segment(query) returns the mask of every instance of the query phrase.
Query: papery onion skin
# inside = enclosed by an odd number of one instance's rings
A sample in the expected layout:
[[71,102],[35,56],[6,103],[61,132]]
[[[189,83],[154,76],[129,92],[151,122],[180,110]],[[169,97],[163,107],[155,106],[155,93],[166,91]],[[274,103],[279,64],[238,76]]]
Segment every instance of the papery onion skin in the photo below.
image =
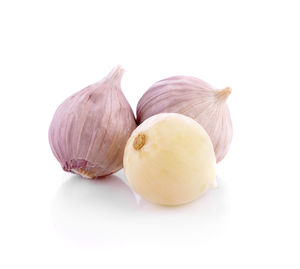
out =
[[64,170],[70,172],[75,173],[88,178],[100,178],[115,172],[122,168],[122,164],[123,154],[126,142],[132,132],[136,127],[136,121],[132,110],[129,104],[121,90],[121,80],[124,70],[118,65],[102,80],[89,86],[67,98],[58,108],[55,113],[49,128],[49,140],[52,151]]
[[138,102],[136,116],[138,125],[148,118],[156,114],[173,112],[182,114],[192,118],[202,125],[209,135],[213,144],[217,162],[220,162],[225,156],[229,150],[232,139],[232,123],[230,113],[226,101],[227,98],[231,92],[231,88],[228,87],[222,90],[217,90],[204,81],[194,77],[186,76],[174,76],[159,81],[153,84],[145,93]]

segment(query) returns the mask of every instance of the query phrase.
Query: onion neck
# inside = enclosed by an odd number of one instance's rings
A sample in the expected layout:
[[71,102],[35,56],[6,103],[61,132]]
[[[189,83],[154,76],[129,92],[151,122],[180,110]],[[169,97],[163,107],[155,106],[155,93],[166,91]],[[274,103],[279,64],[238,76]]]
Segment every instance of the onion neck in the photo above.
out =
[[231,94],[232,90],[230,87],[227,87],[223,89],[216,92],[217,99],[221,101],[225,101],[230,94]]
[[125,71],[119,64],[118,66],[114,67],[107,76],[106,79],[107,80],[118,82],[120,82],[123,75]]

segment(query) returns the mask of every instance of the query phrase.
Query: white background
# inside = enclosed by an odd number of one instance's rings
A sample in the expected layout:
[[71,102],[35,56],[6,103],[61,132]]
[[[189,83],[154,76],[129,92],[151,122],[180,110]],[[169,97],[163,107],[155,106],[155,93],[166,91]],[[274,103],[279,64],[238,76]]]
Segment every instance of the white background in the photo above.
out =
[[[0,213],[0,268],[300,268],[300,235],[300,184],[299,169],[300,133],[299,122],[300,72],[299,1],[111,1],[0,1],[0,115],[1,119],[0,150],[1,154]],[[233,90],[228,100],[234,127],[234,136],[230,152],[217,168],[219,188],[212,190],[195,202],[182,207],[168,208],[153,205],[143,200],[139,201],[125,184],[123,171],[102,181],[88,181],[64,172],[52,154],[48,143],[47,130],[55,110],[66,97],[103,77],[118,63],[126,69],[122,82],[122,89],[134,110],[139,99],[147,88],[156,81],[172,75],[194,75],[219,88],[231,86]]]

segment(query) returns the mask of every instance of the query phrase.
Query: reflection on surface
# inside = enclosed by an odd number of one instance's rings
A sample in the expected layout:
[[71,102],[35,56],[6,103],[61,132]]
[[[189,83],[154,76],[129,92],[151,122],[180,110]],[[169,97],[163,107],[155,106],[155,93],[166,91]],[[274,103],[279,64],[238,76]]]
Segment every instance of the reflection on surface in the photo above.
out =
[[223,230],[228,211],[226,201],[226,189],[223,181],[217,177],[218,188],[210,190],[202,197],[191,203],[182,206],[172,207],[165,207],[151,204],[134,193],[127,184],[125,178],[123,170],[117,173],[100,180],[90,180],[84,179],[78,176],[73,176],[64,183],[59,189],[56,195],[53,208],[53,215],[55,228],[60,235],[69,241],[73,241],[77,243],[91,245],[108,245],[136,244],[151,243],[155,244],[158,239],[160,243],[170,243],[175,240],[187,240],[197,242],[197,240],[204,240]]

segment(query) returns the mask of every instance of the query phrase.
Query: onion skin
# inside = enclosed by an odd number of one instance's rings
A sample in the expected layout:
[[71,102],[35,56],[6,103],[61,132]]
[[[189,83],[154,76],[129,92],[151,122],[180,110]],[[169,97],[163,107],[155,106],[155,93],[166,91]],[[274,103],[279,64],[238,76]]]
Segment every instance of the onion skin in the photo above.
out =
[[58,108],[55,113],[49,128],[49,140],[52,151],[64,170],[70,172],[75,173],[88,178],[99,178],[113,173],[122,168],[122,162],[124,149],[127,141],[132,131],[136,128],[136,124],[133,112],[121,90],[121,80],[124,70],[118,66],[111,71],[104,79],[85,88],[66,99]]
[[163,113],[179,113],[192,118],[202,125],[211,138],[213,144],[217,162],[220,162],[225,156],[229,150],[232,139],[232,123],[230,113],[226,101],[231,92],[231,88],[228,87],[222,90],[217,90],[207,83],[197,78],[188,76],[174,76],[159,81],[153,84],[145,93],[138,102],[136,114],[137,114],[137,123],[140,124],[148,118],[156,114]]

